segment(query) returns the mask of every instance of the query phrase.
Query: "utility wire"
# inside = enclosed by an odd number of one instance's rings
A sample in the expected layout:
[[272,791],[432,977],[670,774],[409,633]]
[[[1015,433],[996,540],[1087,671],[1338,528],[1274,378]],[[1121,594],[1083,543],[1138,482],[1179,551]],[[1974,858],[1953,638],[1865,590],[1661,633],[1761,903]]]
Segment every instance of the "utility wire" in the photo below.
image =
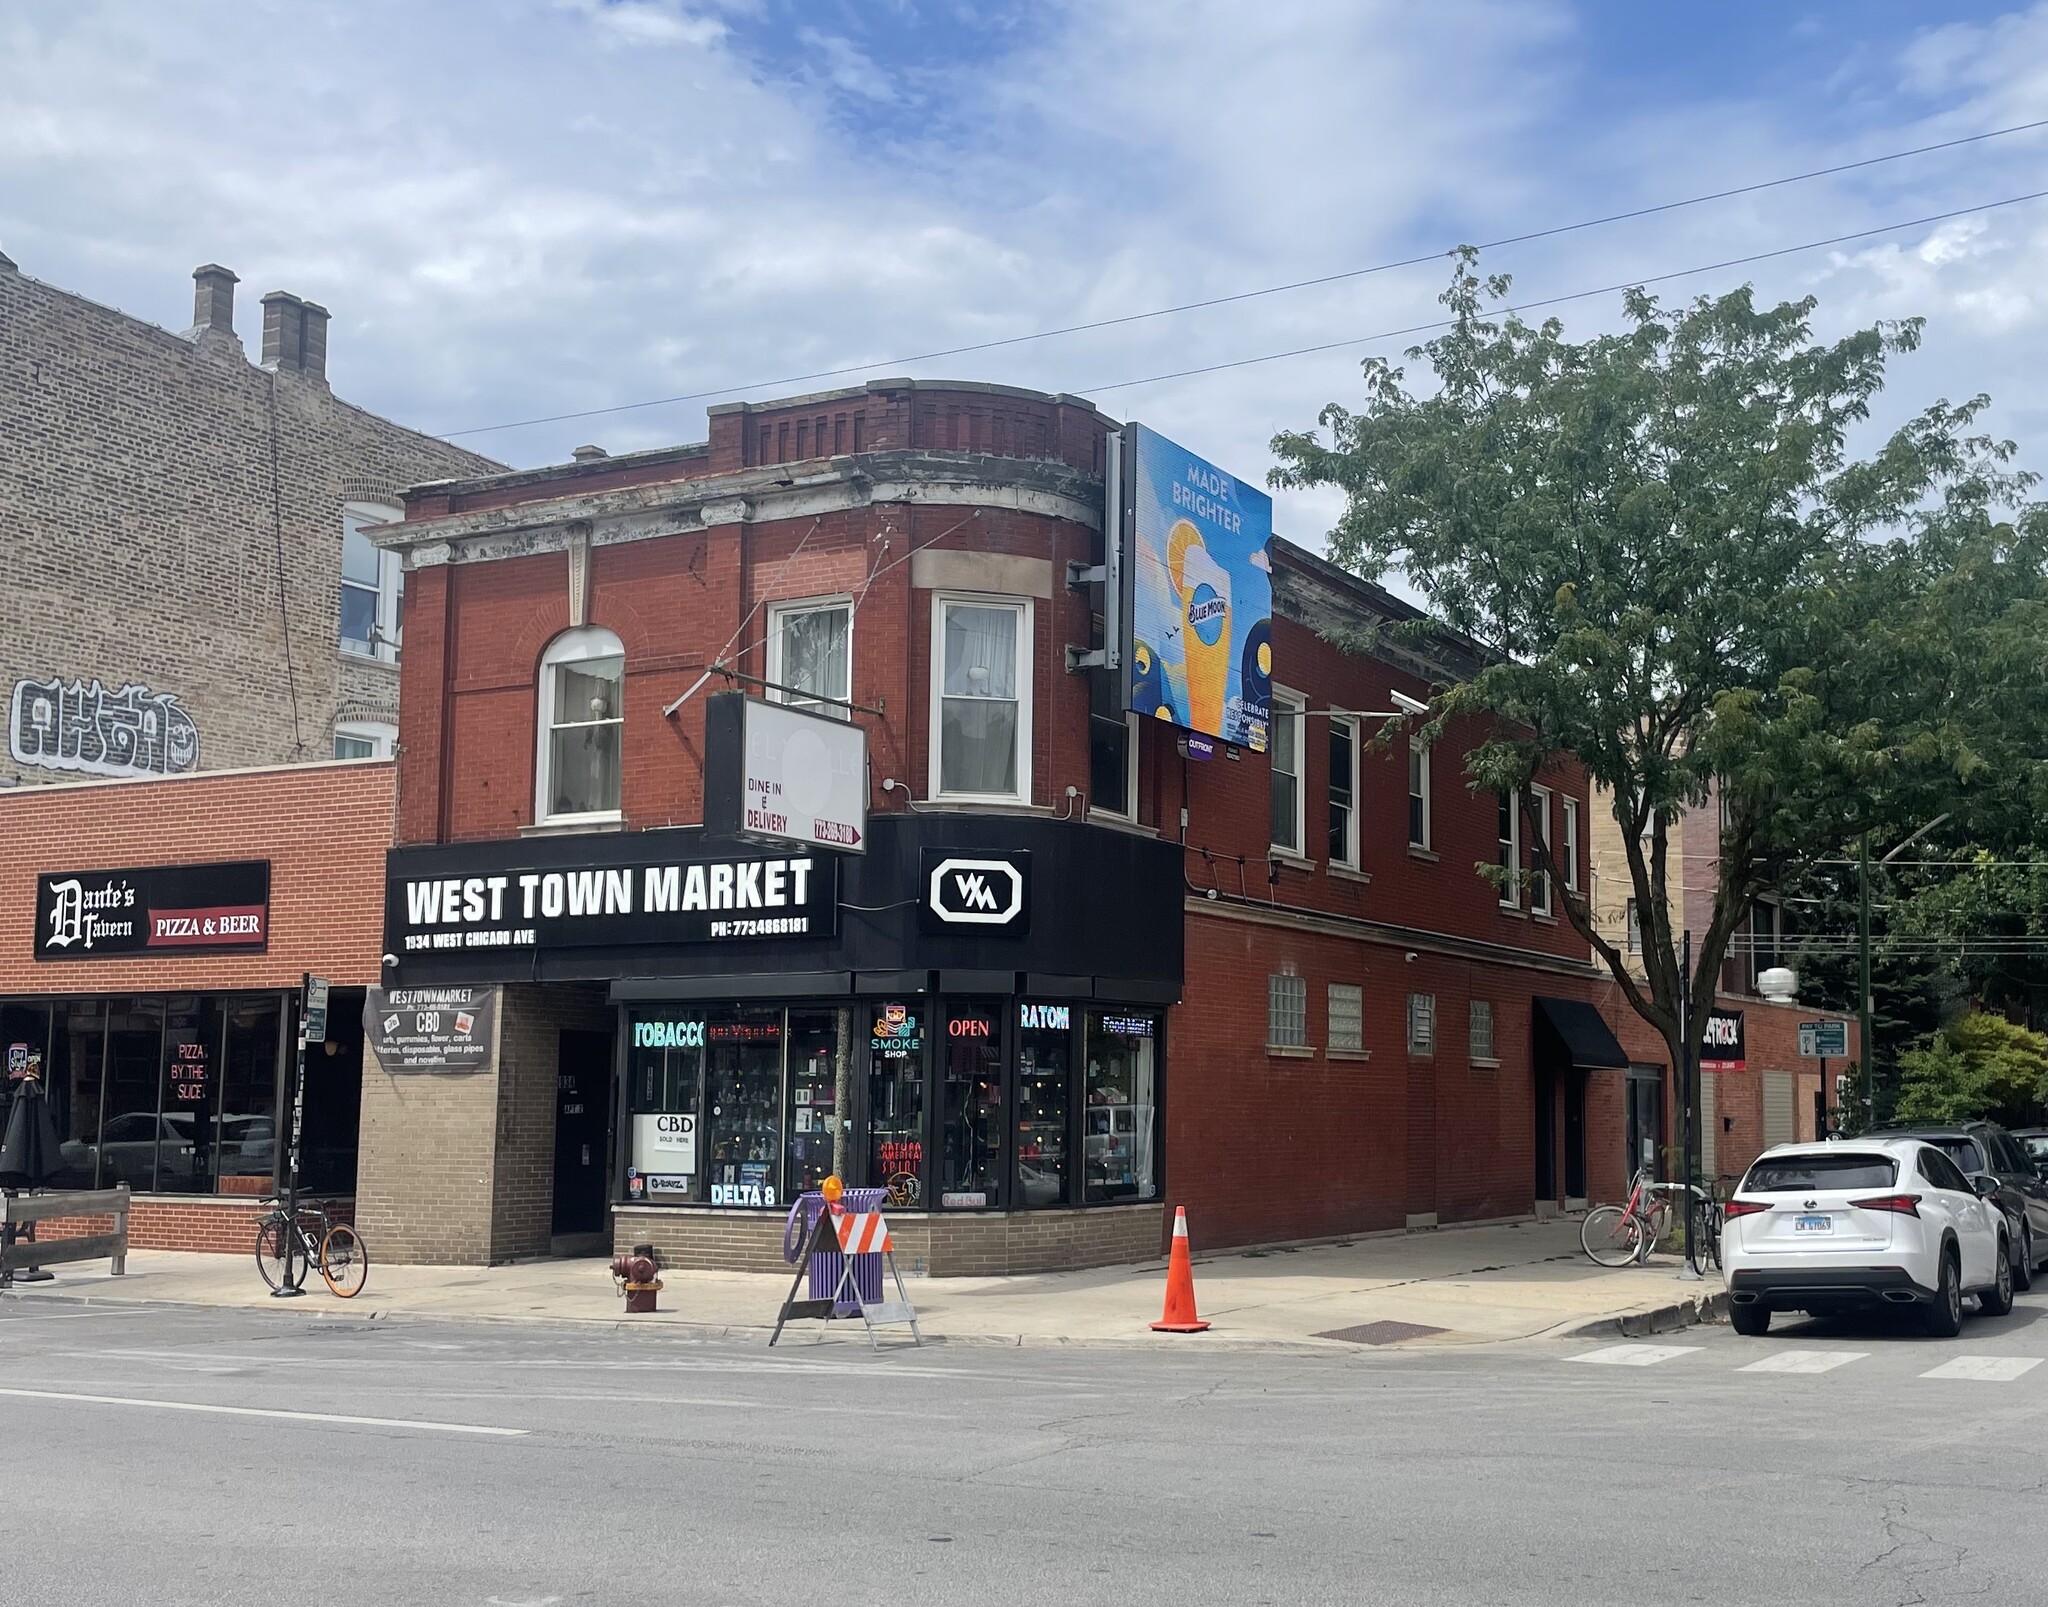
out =
[[[1503,312],[1522,312],[1569,303],[1706,273],[1738,267],[2016,205],[2048,196],[2048,189],[1797,244],[1651,276],[1639,276],[1596,288],[1515,303]],[[1092,395],[1246,367],[1451,328],[1457,320],[1443,319],[1360,336],[1179,370],[1140,379],[1075,387],[1076,393]]]
[[[616,414],[984,352],[1072,334],[1095,331],[1342,282],[1443,260],[1450,248],[1200,300],[911,355],[849,365],[715,389],[439,433],[445,439]],[[1490,250],[1557,237],[1783,187],[2044,128],[2046,118],[1803,172],[1477,243],[1476,250]]]

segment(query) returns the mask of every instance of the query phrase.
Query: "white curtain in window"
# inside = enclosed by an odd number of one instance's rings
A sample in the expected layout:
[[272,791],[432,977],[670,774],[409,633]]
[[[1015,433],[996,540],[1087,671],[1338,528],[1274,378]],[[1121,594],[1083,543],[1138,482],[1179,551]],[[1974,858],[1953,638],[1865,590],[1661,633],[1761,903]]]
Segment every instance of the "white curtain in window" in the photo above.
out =
[[941,790],[950,793],[1013,795],[1017,791],[1018,691],[1018,611],[1011,608],[948,604],[944,622],[941,727]]
[[[786,700],[801,707],[814,699],[844,700],[850,696],[849,608],[830,607],[783,614],[780,635],[780,680],[783,685],[810,696],[806,698],[784,693]],[[845,712],[841,708],[826,712]]]

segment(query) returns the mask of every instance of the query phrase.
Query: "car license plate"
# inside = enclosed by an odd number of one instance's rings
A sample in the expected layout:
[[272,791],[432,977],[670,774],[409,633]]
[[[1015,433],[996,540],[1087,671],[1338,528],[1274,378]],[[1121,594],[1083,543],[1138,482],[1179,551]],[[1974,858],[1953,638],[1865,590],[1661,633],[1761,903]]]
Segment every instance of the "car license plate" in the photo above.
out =
[[1833,1221],[1830,1215],[1820,1214],[1818,1215],[1802,1215],[1795,1218],[1794,1225],[1795,1234],[1827,1234],[1832,1232]]

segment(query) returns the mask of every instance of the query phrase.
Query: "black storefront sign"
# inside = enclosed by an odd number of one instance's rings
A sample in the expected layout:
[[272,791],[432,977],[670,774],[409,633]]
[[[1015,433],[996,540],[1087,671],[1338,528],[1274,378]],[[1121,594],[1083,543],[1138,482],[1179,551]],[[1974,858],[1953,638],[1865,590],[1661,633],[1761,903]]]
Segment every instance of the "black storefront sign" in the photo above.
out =
[[364,1040],[383,1070],[389,1074],[458,1073],[488,1070],[491,1065],[500,992],[497,986],[448,986],[427,988],[366,989],[363,1017]]
[[248,862],[53,872],[37,876],[34,957],[39,960],[87,959],[141,954],[262,952],[268,944],[269,861]]
[[697,844],[652,831],[589,843],[573,864],[485,864],[468,873],[408,873],[395,857],[387,888],[386,936],[387,950],[398,958],[544,952],[568,949],[690,945],[745,946],[773,940],[830,938],[837,931],[838,861],[833,855],[800,851],[778,854],[742,853],[701,857]]
[[990,937],[1023,937],[1030,926],[1031,854],[1025,850],[991,852],[928,847],[921,850],[919,928],[929,935],[955,934]]
[[1699,1062],[1701,1069],[1708,1071],[1741,1071],[1746,1069],[1746,1053],[1744,1017],[1741,1011],[1714,1011],[1709,1014],[1703,1031]]

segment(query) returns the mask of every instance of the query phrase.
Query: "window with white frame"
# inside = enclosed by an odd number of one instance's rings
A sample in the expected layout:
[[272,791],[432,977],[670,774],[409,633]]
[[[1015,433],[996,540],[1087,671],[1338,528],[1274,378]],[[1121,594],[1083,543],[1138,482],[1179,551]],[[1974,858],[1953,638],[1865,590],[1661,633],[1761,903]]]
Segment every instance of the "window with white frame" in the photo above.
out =
[[1306,724],[1303,698],[1275,687],[1271,692],[1271,716],[1269,758],[1271,781],[1271,845],[1290,854],[1301,854],[1303,846],[1302,734]]
[[391,757],[395,750],[397,735],[396,727],[388,722],[344,721],[335,725],[333,746],[335,759],[378,759]]
[[1308,1046],[1306,1010],[1307,984],[1305,977],[1292,973],[1275,973],[1268,976],[1268,1046],[1288,1048]]
[[850,718],[852,621],[852,599],[841,598],[779,604],[769,610],[767,678],[777,688],[770,695],[791,706],[840,718]]
[[[1546,850],[1551,847],[1551,789],[1533,785],[1530,790],[1531,812],[1534,818],[1536,838]],[[1531,909],[1538,916],[1549,916],[1552,912],[1551,880],[1546,872],[1532,869],[1530,881]]]
[[1328,860],[1334,865],[1356,868],[1359,862],[1359,840],[1357,814],[1359,772],[1358,761],[1359,747],[1357,722],[1354,716],[1334,714],[1329,717],[1328,836]]
[[1520,836],[1521,828],[1518,792],[1511,790],[1498,794],[1498,837],[1497,862],[1504,874],[1499,891],[1499,904],[1505,908],[1519,909],[1521,901],[1520,866]]
[[1491,1000],[1469,1000],[1469,1058],[1475,1062],[1491,1062],[1497,1060],[1494,1031],[1493,1006]]
[[1360,984],[1328,983],[1327,996],[1328,1022],[1328,1046],[1332,1051],[1359,1052],[1363,1050],[1363,990]]
[[368,503],[344,504],[339,621],[339,642],[341,650],[393,663],[398,655],[402,612],[403,564],[400,553],[379,550],[365,531],[402,517],[401,510]]
[[1579,804],[1575,798],[1566,798],[1562,800],[1563,820],[1563,881],[1567,891],[1576,892],[1580,889],[1579,868]]
[[[1411,736],[1408,749],[1408,842],[1411,847],[1426,851],[1431,848],[1431,746],[1419,736]],[[1426,714],[1426,704],[1395,691],[1392,695],[1395,708],[1411,716]]]
[[933,693],[931,791],[938,796],[1027,801],[1031,795],[1031,661],[1032,613],[1031,603],[988,596],[935,596],[933,608]]
[[1626,951],[1633,955],[1640,955],[1643,951],[1642,933],[1637,900],[1632,897],[1627,900],[1625,917],[1626,929]]
[[559,634],[544,652],[540,672],[535,818],[538,823],[615,819],[619,814],[622,749],[624,651],[620,639],[606,628],[585,626]]
[[1409,1053],[1417,1057],[1434,1055],[1436,1000],[1434,994],[1412,993],[1408,996],[1407,1017],[1407,1040]]

